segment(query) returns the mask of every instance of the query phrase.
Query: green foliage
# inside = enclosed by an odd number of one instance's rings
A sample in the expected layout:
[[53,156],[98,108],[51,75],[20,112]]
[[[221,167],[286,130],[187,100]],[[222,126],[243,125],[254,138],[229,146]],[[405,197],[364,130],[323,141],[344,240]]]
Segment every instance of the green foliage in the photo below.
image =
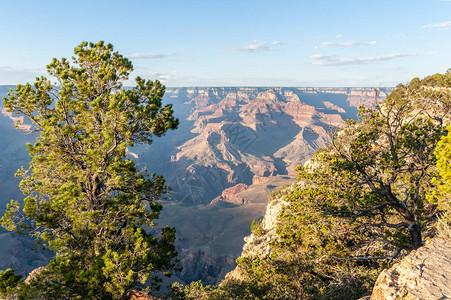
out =
[[[282,256],[272,255],[271,257],[259,258],[255,257],[251,258],[240,259],[239,264],[241,269],[244,270],[244,279],[239,282],[240,286],[244,286],[247,288],[241,290],[246,299],[355,299],[360,297],[370,289],[373,282],[370,278],[375,276],[377,271],[373,269],[368,269],[363,266],[359,268],[351,263],[346,263],[346,266],[339,265],[336,260],[329,259],[313,254],[309,255],[304,253],[292,254],[285,253],[287,256]],[[227,291],[232,286],[236,286],[237,283],[226,281],[224,287]]]
[[16,275],[12,269],[7,269],[3,271],[0,271],[0,297],[6,297],[10,298],[11,297],[15,294],[16,290],[17,287],[21,280],[22,276],[20,275]]
[[188,285],[184,286],[177,282],[172,285],[172,292],[169,299],[182,300],[180,299],[193,300],[228,300],[232,299],[241,300],[266,299],[275,299],[269,297],[265,293],[269,290],[267,286],[262,286],[257,282],[250,282],[231,279],[225,281],[219,286],[202,285],[202,281],[192,282]]
[[366,230],[360,230],[357,225],[344,222],[337,215],[324,213],[337,205],[333,200],[339,196],[339,191],[323,190],[324,186],[318,187],[311,180],[315,176],[306,172],[304,177],[297,180],[301,183],[297,189],[291,189],[288,196],[289,204],[282,210],[277,228],[278,239],[271,243],[271,255],[264,257],[243,257],[238,259],[239,269],[244,280],[247,284],[259,287],[263,291],[262,295],[254,295],[254,299],[355,299],[366,293],[371,287],[379,271],[388,264],[383,262],[340,260],[335,257],[346,257],[352,254],[356,243],[369,234]]
[[264,234],[265,232],[264,228],[262,226],[261,221],[259,221],[253,220],[253,221],[250,228],[252,233],[258,236],[260,236]]
[[438,224],[439,233],[443,236],[451,237],[451,127],[448,127],[448,134],[442,138],[437,147],[435,153],[437,160],[437,169],[439,177],[433,179],[437,186],[430,198],[433,202],[437,203],[439,208],[442,212]]
[[27,148],[32,159],[29,169],[20,169],[15,176],[22,177],[20,187],[25,196],[22,211],[17,201],[11,201],[0,223],[7,229],[34,236],[44,247],[56,252],[56,257],[42,273],[45,280],[34,280],[20,292],[42,293],[46,299],[56,299],[60,296],[87,299],[121,299],[129,296],[132,289],[146,282],[151,274],[168,271],[173,268],[175,230],[171,228],[163,228],[158,236],[147,233],[142,226],[154,226],[153,220],[157,219],[162,208],[157,201],[167,190],[162,177],[154,174],[149,178],[145,171],[138,171],[133,161],[125,157],[127,147],[137,144],[151,144],[154,137],[159,137],[168,130],[177,128],[178,120],[174,118],[171,105],[162,106],[162,99],[165,89],[158,81],[146,81],[137,77],[135,88],[123,89],[122,83],[133,69],[130,61],[114,51],[111,44],[84,42],[74,49],[73,65],[65,57],[60,60],[54,59],[47,67],[48,73],[57,80],[56,86],[43,76],[33,84],[19,85],[4,98],[4,106],[8,111],[27,116],[40,134],[34,145],[28,143]]
[[[239,285],[247,287],[240,290],[243,298],[256,299],[356,299],[368,293],[381,270],[389,266],[398,256],[422,245],[423,236],[434,218],[435,206],[426,201],[426,194],[433,183],[431,179],[436,175],[434,151],[438,142],[446,132],[444,124],[449,121],[449,112],[451,108],[451,73],[428,76],[422,80],[415,78],[407,85],[399,85],[383,103],[377,103],[371,107],[361,107],[359,113],[360,121],[346,121],[344,129],[333,132],[331,145],[318,151],[305,167],[298,167],[298,178],[293,187],[274,194],[287,202],[279,217],[277,228],[277,238],[271,241],[271,254],[264,257],[242,257],[238,259],[240,278]],[[442,141],[437,151],[448,165],[450,149]],[[226,294],[236,282],[225,280],[219,288]],[[258,229],[258,222],[252,225],[253,233],[266,235]],[[442,167],[438,167],[442,173],[445,165],[441,161]]]
[[351,195],[341,197],[346,207],[334,210],[352,222],[362,222],[362,226],[372,230],[376,235],[371,239],[378,243],[382,242],[388,246],[385,256],[391,251],[393,257],[399,254],[402,249],[408,250],[417,248],[422,245],[422,233],[429,220],[433,209],[426,200],[426,192],[429,188],[435,171],[435,163],[434,150],[439,140],[446,132],[444,124],[448,118],[451,105],[451,73],[428,76],[422,80],[414,78],[408,86],[400,85],[389,95],[385,102],[369,108],[362,107],[360,111],[361,121],[334,134],[332,143],[321,156],[317,158],[318,162],[326,167],[326,176],[319,180],[326,183],[327,177],[333,175],[335,186]]
[[200,280],[196,282],[192,282],[188,285],[184,287],[179,283],[177,282],[172,285],[172,292],[169,299],[179,300],[177,299],[202,300],[206,300],[221,299],[218,293],[218,289],[212,286],[208,285],[204,286]]

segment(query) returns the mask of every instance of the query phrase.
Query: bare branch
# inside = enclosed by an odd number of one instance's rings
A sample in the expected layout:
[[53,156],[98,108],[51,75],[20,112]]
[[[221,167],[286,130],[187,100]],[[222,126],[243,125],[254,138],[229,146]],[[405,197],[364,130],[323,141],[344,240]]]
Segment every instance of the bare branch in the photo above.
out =
[[391,203],[388,202],[384,202],[384,203],[374,206],[368,209],[362,211],[352,216],[352,219],[348,221],[347,222],[351,223],[355,221],[360,217],[369,215],[369,214],[375,210],[378,210],[387,206]]
[[376,257],[349,257],[343,258],[335,256],[331,256],[332,258],[343,261],[372,261],[377,260],[388,259],[392,260],[398,257],[401,252],[404,248],[403,247],[399,247],[395,253],[391,255],[388,255]]

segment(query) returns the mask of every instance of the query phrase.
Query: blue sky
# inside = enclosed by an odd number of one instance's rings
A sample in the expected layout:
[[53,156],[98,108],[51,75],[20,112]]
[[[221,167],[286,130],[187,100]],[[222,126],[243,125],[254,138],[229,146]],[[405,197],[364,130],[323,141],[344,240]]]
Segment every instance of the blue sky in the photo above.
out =
[[451,65],[451,0],[304,0],[291,1],[285,0],[195,0],[59,1],[44,0],[38,1],[0,0],[0,84],[14,84],[34,81],[34,77],[46,74],[45,67],[53,57],[71,57],[75,46],[82,42],[103,40],[114,45],[115,49],[132,60],[135,70],[131,77],[139,76],[149,79],[158,79],[168,86],[389,86],[409,81],[413,77],[422,77],[436,73],[444,73]]

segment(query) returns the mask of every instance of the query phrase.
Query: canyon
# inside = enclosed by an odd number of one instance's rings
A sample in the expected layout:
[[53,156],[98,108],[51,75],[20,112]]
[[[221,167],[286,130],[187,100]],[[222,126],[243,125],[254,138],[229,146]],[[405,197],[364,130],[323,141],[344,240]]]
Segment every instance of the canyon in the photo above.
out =
[[[249,235],[252,220],[261,219],[265,213],[270,193],[291,182],[296,175],[296,166],[303,164],[316,150],[328,143],[330,131],[341,126],[345,119],[356,119],[359,105],[372,103],[375,99],[375,92],[372,88],[209,87],[167,88],[163,102],[173,104],[173,108],[180,121],[179,128],[154,141],[151,146],[138,146],[128,149],[128,154],[140,167],[164,176],[168,185],[172,187],[170,195],[161,200],[164,206],[158,226],[169,225],[177,229],[177,246],[183,271],[175,275],[177,280],[187,283],[201,279],[208,284],[218,283],[235,265],[235,259],[240,255],[244,242],[243,238]],[[0,117],[0,160],[1,191],[0,196],[0,213],[3,213],[6,204],[11,199],[22,199],[14,173],[21,165],[26,166],[29,159],[25,149],[25,143],[34,141],[34,134],[26,134],[26,127],[14,130],[13,116],[3,111]],[[51,254],[26,252],[31,240],[5,232],[2,228],[0,236],[5,246],[0,249],[0,268],[13,267],[23,275],[44,264]],[[378,101],[382,100],[392,88],[378,88]],[[0,95],[5,96],[9,87],[1,86]]]

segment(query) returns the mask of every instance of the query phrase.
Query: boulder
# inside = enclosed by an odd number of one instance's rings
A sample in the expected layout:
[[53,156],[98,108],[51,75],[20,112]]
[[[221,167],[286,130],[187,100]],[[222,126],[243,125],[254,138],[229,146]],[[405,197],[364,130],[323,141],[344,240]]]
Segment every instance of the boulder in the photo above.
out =
[[396,264],[391,268],[383,271],[379,276],[376,282],[371,296],[371,300],[378,300],[403,299],[407,300],[422,299],[451,299],[451,240],[435,238],[429,241],[422,247],[406,256],[402,261]]

